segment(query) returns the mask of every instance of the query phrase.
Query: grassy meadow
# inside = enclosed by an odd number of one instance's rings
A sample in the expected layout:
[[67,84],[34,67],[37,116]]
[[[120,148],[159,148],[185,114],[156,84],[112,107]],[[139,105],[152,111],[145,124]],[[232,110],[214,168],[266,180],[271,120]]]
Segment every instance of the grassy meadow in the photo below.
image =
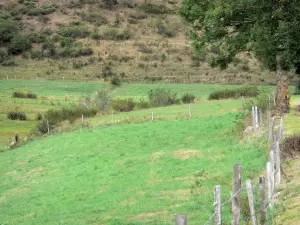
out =
[[[14,133],[17,132],[22,136],[28,135],[30,131],[34,128],[37,123],[36,118],[37,113],[42,113],[50,109],[66,107],[79,103],[81,99],[87,96],[93,97],[97,90],[108,89],[113,98],[125,98],[130,97],[138,100],[143,99],[147,99],[149,91],[157,87],[163,87],[171,90],[180,96],[186,93],[193,93],[197,98],[197,102],[192,107],[193,115],[212,114],[219,114],[225,112],[235,112],[237,107],[242,103],[238,101],[220,101],[216,104],[206,101],[209,94],[217,90],[227,88],[237,88],[241,85],[225,85],[191,84],[123,84],[119,87],[113,87],[108,84],[96,82],[85,82],[53,81],[27,80],[0,80],[1,89],[0,94],[0,125],[1,129],[0,136],[0,148],[7,146],[9,137],[13,137]],[[115,121],[141,121],[148,120],[154,111],[155,119],[173,119],[182,117],[186,117],[188,110],[188,105],[178,105],[165,108],[157,108],[144,110],[140,110],[127,113],[115,113],[114,117]],[[7,113],[11,111],[18,111],[26,113],[28,121],[15,121],[7,120]],[[111,115],[100,115],[88,121],[92,125],[98,125],[112,123]],[[16,91],[37,93],[38,99],[29,99],[13,98],[12,93]],[[261,89],[270,90],[274,88],[271,86],[266,86]]]
[[[120,124],[112,126],[103,126],[80,130],[59,135],[51,135],[41,140],[31,142],[17,150],[1,153],[0,163],[1,193],[0,204],[1,224],[51,224],[55,222],[61,224],[172,224],[173,218],[176,213],[185,213],[189,215],[189,224],[195,224],[204,223],[212,213],[213,192],[213,186],[221,183],[223,190],[223,201],[230,196],[230,188],[233,164],[238,163],[243,164],[243,178],[254,178],[264,168],[266,157],[266,143],[261,139],[239,140],[235,130],[236,126],[242,115],[236,112],[210,116],[207,115],[189,120],[185,119],[149,122],[140,124]],[[229,224],[230,218],[230,204],[224,208],[224,220]]]

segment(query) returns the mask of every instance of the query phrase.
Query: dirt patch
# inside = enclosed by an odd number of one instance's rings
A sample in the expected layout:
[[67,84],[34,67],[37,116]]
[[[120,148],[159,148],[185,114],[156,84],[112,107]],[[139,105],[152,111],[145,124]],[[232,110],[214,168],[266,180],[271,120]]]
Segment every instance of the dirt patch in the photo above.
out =
[[172,199],[183,200],[187,200],[189,197],[190,193],[190,189],[185,189],[181,190],[168,191],[164,191],[160,192],[162,193],[164,197]]
[[201,158],[202,155],[201,154],[200,150],[192,150],[186,149],[182,149],[177,151],[176,151],[174,155],[174,157],[182,160],[186,160],[192,158]]
[[11,171],[9,172],[4,174],[4,176],[13,176],[17,174],[17,171]]
[[24,175],[16,179],[21,180],[28,179],[29,177],[33,177],[40,176],[42,172],[43,170],[44,172],[44,168],[35,168],[28,172]]
[[155,152],[157,153],[153,153],[151,157],[151,163],[158,162],[160,159],[164,154],[163,152]]
[[185,141],[185,142],[189,142],[189,141],[193,140],[194,137],[192,136],[190,136],[186,138]]

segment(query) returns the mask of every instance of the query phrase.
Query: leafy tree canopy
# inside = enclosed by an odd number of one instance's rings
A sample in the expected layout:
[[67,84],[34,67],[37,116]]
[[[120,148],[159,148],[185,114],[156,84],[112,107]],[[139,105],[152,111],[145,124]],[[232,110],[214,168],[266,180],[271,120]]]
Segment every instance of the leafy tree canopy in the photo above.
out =
[[[285,71],[296,67],[300,67],[300,0],[196,0],[183,0],[180,13],[185,19],[193,24],[193,28],[191,34],[197,53],[201,55],[208,54],[213,57],[212,66],[219,66],[225,69],[237,53],[247,51],[252,52],[259,61],[267,68],[271,70],[276,70],[276,56],[281,56],[280,64]],[[220,48],[220,53],[216,55],[208,52],[212,49]]]

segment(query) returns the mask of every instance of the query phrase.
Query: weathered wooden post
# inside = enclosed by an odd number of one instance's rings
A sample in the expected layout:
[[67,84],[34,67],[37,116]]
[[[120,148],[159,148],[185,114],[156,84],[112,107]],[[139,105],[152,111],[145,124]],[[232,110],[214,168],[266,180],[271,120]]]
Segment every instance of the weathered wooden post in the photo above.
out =
[[84,124],[84,115],[82,114],[81,122],[82,124],[82,128]]
[[191,108],[191,104],[189,104],[189,110],[188,108],[189,115],[189,119],[193,118],[192,117]]
[[271,98],[269,93],[268,95],[268,101],[269,111],[271,108]]
[[254,197],[252,187],[251,180],[247,180],[246,183],[247,194],[249,203],[251,219],[253,225],[257,225],[257,221],[256,216],[254,202]]
[[272,195],[273,197],[272,181],[272,167],[270,162],[268,162],[267,165],[267,169],[268,185],[268,192],[269,206],[272,210],[273,206],[273,204],[272,197],[273,199]]
[[222,215],[221,208],[222,210],[221,203],[221,189],[220,185],[216,185],[214,189],[214,205],[215,221],[215,225],[220,225],[222,224],[222,220],[221,213]]
[[260,121],[259,129],[260,127],[260,135],[262,135],[263,131],[263,117],[262,113],[263,115],[262,108],[259,109],[259,115],[260,119],[259,123]]
[[15,132],[15,143],[18,143],[19,139],[19,137],[18,132]]
[[232,202],[232,225],[239,225],[240,223],[240,197],[241,179],[241,167],[239,164],[235,164],[233,167],[233,178],[232,193],[233,197]]
[[272,117],[272,121],[271,128],[269,132],[269,141],[272,145],[273,136],[273,133],[276,122],[276,121],[275,117]]
[[281,172],[281,163],[280,152],[280,148],[279,141],[276,141],[276,182],[277,184],[281,184],[282,183]]
[[154,119],[154,112],[152,112],[152,122]]
[[[268,131],[267,134],[268,136],[266,137],[270,138],[271,123],[271,114],[269,110],[267,112],[267,127]],[[269,141],[271,141],[270,139]]]
[[284,124],[283,117],[281,117],[280,122],[280,124],[278,132],[278,140],[280,143],[283,137],[283,128]]
[[256,133],[258,130],[258,108],[259,107],[255,106],[255,127]]
[[272,97],[273,95],[273,103],[275,107],[276,105],[275,94],[274,91]]
[[252,107],[252,120],[253,128],[255,131],[255,110],[253,105]]
[[266,207],[265,190],[265,177],[263,176],[262,175],[259,179],[259,183],[260,199],[260,224],[263,225],[267,225],[266,214]]
[[47,119],[47,128],[49,134],[50,132],[49,121]]
[[270,151],[270,155],[271,171],[271,178],[272,186],[272,190],[274,190],[275,186],[275,179],[274,174],[275,170],[274,167],[275,169],[274,155],[274,151],[272,150]]
[[187,225],[187,216],[182,214],[177,214],[175,217],[175,225]]

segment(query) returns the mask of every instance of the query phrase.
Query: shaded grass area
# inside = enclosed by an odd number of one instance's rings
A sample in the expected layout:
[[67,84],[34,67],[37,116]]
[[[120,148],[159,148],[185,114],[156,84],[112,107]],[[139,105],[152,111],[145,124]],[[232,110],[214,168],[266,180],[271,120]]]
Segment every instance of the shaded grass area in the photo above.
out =
[[[254,177],[264,167],[266,159],[265,155],[266,143],[260,139],[239,141],[233,131],[241,115],[237,113],[230,113],[221,116],[205,117],[187,120],[162,121],[139,124],[120,125],[99,127],[58,135],[51,135],[42,140],[32,142],[16,150],[2,153],[0,160],[0,175],[2,184],[0,188],[1,198],[0,214],[2,215],[1,222],[5,224],[51,224],[55,223],[68,224],[172,224],[174,215],[178,213],[185,213],[189,215],[189,224],[195,224],[204,223],[212,213],[213,191],[213,186],[221,183],[223,190],[223,201],[229,197],[232,172],[232,164],[239,163],[243,165],[243,179]],[[224,211],[224,222],[230,222],[229,206],[225,206]]]

